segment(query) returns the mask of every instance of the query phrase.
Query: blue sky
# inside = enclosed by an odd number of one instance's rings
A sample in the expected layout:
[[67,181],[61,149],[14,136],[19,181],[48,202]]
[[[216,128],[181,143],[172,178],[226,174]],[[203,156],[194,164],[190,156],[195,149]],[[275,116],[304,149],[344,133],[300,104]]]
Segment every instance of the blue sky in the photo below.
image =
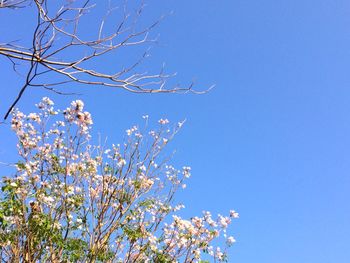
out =
[[[333,0],[255,1],[246,0],[166,1],[149,0],[145,12],[148,19],[164,13],[174,12],[156,30],[160,35],[160,42],[152,51],[152,56],[144,66],[156,70],[165,61],[168,72],[177,72],[176,81],[183,83],[196,79],[197,88],[202,89],[216,83],[216,88],[204,95],[137,95],[111,89],[76,86],[63,89],[84,93],[81,97],[94,117],[95,126],[94,131],[108,137],[110,142],[120,139],[126,128],[133,124],[142,122],[141,116],[148,113],[154,121],[162,117],[175,121],[187,119],[186,125],[171,145],[177,152],[173,161],[180,166],[187,164],[193,167],[193,176],[188,183],[188,188],[178,198],[186,204],[184,215],[189,216],[198,214],[203,210],[209,210],[215,213],[224,213],[232,208],[239,211],[241,218],[233,223],[233,233],[238,241],[230,252],[230,262],[292,263],[346,263],[350,261],[350,175],[350,73],[350,1]],[[0,58],[1,93],[0,109],[3,113],[17,91],[22,80],[11,71],[10,65],[4,58]],[[18,28],[30,28],[27,15],[16,16],[15,12],[9,15],[0,9],[0,21],[11,21],[10,26],[0,28],[0,43],[19,32]],[[45,94],[55,99],[59,105],[65,105],[77,96],[63,97],[32,89],[26,93],[19,106],[24,109],[29,109]],[[3,125],[0,130],[0,160],[13,159],[14,139]],[[113,67],[116,62],[112,60],[106,61],[106,67]]]

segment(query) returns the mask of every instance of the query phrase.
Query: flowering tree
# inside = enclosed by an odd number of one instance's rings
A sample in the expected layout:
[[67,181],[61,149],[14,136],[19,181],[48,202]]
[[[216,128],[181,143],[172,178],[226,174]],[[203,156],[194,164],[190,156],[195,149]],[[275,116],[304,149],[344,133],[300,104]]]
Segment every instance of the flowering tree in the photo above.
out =
[[[182,123],[172,125],[165,119],[160,120],[158,129],[139,128],[135,126],[127,130],[126,142],[108,147],[104,145],[94,145],[90,133],[92,122],[91,115],[85,111],[83,102],[75,101],[64,111],[55,110],[51,99],[45,98],[38,104],[39,112],[26,114],[14,109],[26,90],[31,87],[40,87],[61,94],[60,85],[74,83],[87,85],[112,87],[136,93],[193,92],[192,86],[166,88],[165,83],[170,76],[164,73],[162,68],[159,73],[137,72],[137,68],[148,55],[147,51],[126,65],[121,65],[117,59],[114,67],[104,67],[103,58],[112,59],[114,55],[133,46],[140,47],[156,41],[149,34],[160,20],[140,28],[139,23],[144,7],[143,1],[110,1],[105,15],[86,25],[84,20],[96,5],[89,0],[64,0],[58,1],[36,0],[0,0],[0,11],[25,12],[32,14],[33,28],[29,38],[14,42],[10,40],[0,44],[0,56],[6,57],[16,72],[20,63],[25,77],[23,85],[5,115],[5,119],[12,114],[11,126],[18,138],[18,153],[21,159],[15,164],[16,170],[12,176],[3,177],[0,195],[0,246],[1,260],[5,262],[205,262],[210,258],[216,261],[227,261],[226,249],[235,242],[233,237],[227,235],[227,229],[232,219],[239,216],[234,210],[227,216],[218,215],[215,220],[209,212],[203,212],[202,216],[186,220],[181,218],[178,212],[184,206],[174,202],[175,192],[186,187],[185,180],[191,175],[189,166],[179,170],[168,164],[170,160],[161,153],[181,127]],[[94,30],[84,30],[84,26],[98,25]]]
[[2,260],[6,262],[208,262],[209,257],[215,261],[227,261],[226,249],[235,242],[234,238],[227,235],[226,231],[232,219],[239,216],[234,210],[227,216],[218,215],[214,220],[210,212],[205,212],[199,217],[194,217],[189,220],[182,219],[177,213],[184,205],[174,203],[175,192],[186,187],[185,180],[190,177],[190,167],[183,167],[180,171],[171,165],[162,156],[162,151],[181,127],[182,123],[172,125],[165,119],[160,119],[158,130],[134,127],[128,129],[125,143],[113,145],[109,148],[101,145],[93,146],[90,133],[92,122],[91,115],[85,111],[83,101],[75,101],[64,111],[55,110],[50,99],[44,98],[37,106],[40,112],[26,115],[18,110],[13,111],[11,125],[18,138],[17,148],[21,160],[16,163],[14,176],[4,177],[2,181],[0,208],[0,248]]

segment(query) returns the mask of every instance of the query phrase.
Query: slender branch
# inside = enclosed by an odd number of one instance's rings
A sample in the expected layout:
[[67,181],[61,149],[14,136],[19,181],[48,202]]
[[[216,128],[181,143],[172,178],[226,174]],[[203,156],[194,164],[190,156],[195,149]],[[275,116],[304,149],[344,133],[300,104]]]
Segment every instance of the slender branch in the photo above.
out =
[[[177,86],[168,88],[166,82],[175,74],[163,74],[163,67],[159,74],[140,73],[136,72],[138,67],[148,56],[148,51],[144,52],[139,58],[128,66],[118,70],[112,69],[112,73],[106,71],[107,66],[102,69],[97,66],[103,57],[110,59],[111,55],[131,47],[154,44],[157,40],[150,37],[150,33],[158,26],[163,17],[143,28],[138,30],[138,25],[145,6],[142,1],[134,12],[129,12],[126,4],[121,8],[110,6],[106,13],[98,23],[95,37],[86,40],[80,29],[82,23],[81,18],[87,14],[96,5],[87,0],[81,2],[80,6],[77,5],[80,1],[67,1],[58,9],[51,5],[48,0],[33,0],[28,2],[24,0],[12,1],[0,0],[0,7],[18,7],[23,4],[24,8],[27,3],[33,2],[35,11],[37,16],[36,27],[33,32],[32,39],[32,45],[29,47],[14,45],[10,42],[0,44],[0,56],[8,57],[14,70],[19,62],[29,65],[25,82],[5,115],[5,120],[23,95],[25,90],[31,86],[40,87],[61,94],[65,94],[54,87],[74,82],[91,86],[101,86],[118,88],[135,93],[205,93],[206,91],[193,91],[193,83],[186,87]],[[114,15],[118,16],[119,20],[115,25],[115,30],[111,32],[107,31],[110,26],[106,26],[108,20],[116,20]],[[59,79],[54,80],[50,75],[51,80],[40,81],[45,75],[55,73]],[[36,83],[31,82],[35,79]]]

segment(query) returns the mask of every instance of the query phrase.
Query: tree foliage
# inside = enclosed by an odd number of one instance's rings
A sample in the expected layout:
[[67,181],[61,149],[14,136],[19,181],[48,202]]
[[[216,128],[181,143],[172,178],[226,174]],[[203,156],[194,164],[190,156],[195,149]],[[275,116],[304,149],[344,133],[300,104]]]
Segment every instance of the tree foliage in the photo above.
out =
[[175,192],[186,187],[185,180],[190,177],[191,169],[187,166],[177,170],[162,153],[173,137],[181,129],[182,123],[172,125],[165,119],[158,120],[157,129],[148,128],[148,117],[144,116],[146,124],[143,128],[134,126],[127,130],[125,142],[108,147],[104,145],[93,145],[90,131],[93,122],[90,113],[84,110],[84,104],[81,100],[73,101],[69,107],[62,111],[55,109],[51,100],[46,98],[36,105],[39,109],[38,113],[25,114],[19,110],[13,111],[11,125],[18,139],[17,147],[20,159],[15,165],[16,170],[13,176],[3,177],[0,199],[0,249],[3,262],[206,262],[210,257],[215,261],[227,261],[227,248],[235,242],[233,237],[227,235],[227,229],[233,218],[237,218],[238,214],[232,210],[228,216],[218,215],[215,220],[209,211],[187,220],[180,217],[178,212],[184,205],[174,203]]

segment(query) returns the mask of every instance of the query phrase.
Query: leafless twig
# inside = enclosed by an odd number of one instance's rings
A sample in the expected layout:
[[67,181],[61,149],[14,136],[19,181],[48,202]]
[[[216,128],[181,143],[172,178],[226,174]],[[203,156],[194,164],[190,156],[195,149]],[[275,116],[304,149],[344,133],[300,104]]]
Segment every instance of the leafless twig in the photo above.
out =
[[[138,46],[155,42],[157,40],[150,37],[150,33],[159,23],[161,19],[139,30],[138,21],[145,6],[141,2],[136,11],[132,13],[128,10],[126,1],[123,6],[110,7],[105,16],[101,18],[95,37],[88,39],[81,31],[81,20],[96,6],[88,0],[81,1],[65,0],[60,8],[54,9],[53,4],[47,0],[17,1],[2,0],[0,4],[1,8],[7,7],[11,8],[26,7],[33,9],[37,17],[36,26],[32,36],[32,46],[24,47],[10,43],[0,43],[0,55],[7,57],[11,62],[14,69],[18,60],[29,65],[24,84],[4,117],[5,120],[23,95],[27,88],[33,86],[45,88],[58,93],[62,93],[53,87],[72,82],[90,85],[96,85],[122,89],[135,93],[160,93],[193,92],[192,85],[185,87],[178,86],[167,88],[165,84],[167,79],[172,76],[161,71],[155,74],[143,73],[134,73],[136,69],[148,55],[148,51],[144,53],[140,59],[126,67],[112,70],[112,73],[108,72],[107,66],[102,63],[102,68],[97,65],[101,58],[109,58],[117,51],[129,47]],[[109,22],[117,9],[119,17],[119,22],[115,24],[113,31],[106,29],[107,19]],[[54,73],[58,77],[52,82],[42,80],[42,76]],[[29,7],[31,2],[33,6]]]
[[25,7],[26,4],[31,1],[25,0],[0,0],[0,8],[10,8],[14,9],[17,8],[21,8]]

